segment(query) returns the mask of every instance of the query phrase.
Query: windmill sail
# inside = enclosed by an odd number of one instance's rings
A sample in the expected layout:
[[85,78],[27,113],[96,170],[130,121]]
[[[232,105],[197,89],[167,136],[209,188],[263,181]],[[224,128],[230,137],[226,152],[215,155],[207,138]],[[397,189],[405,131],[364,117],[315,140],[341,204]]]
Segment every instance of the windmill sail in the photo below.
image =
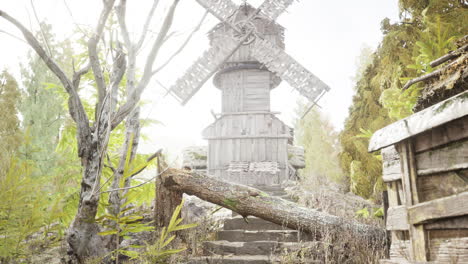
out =
[[195,0],[208,11],[222,21],[226,21],[237,11],[239,7],[230,0]]
[[298,90],[300,94],[304,96],[313,102],[317,99],[317,97],[325,91],[329,91],[330,89],[325,83],[306,69],[280,48],[265,39],[258,39],[254,42],[252,53],[257,60],[265,65],[268,69],[287,82],[293,87]]
[[261,11],[262,15],[268,18],[273,21],[287,9],[294,1],[295,0],[265,0],[261,6],[259,8]]
[[187,102],[219,68],[241,45],[228,37],[223,39],[220,39],[217,45],[211,47],[211,48],[204,52],[202,56],[196,60],[194,64],[190,67],[182,77],[178,79],[174,85],[170,88],[170,92],[174,94],[181,102],[184,106]]

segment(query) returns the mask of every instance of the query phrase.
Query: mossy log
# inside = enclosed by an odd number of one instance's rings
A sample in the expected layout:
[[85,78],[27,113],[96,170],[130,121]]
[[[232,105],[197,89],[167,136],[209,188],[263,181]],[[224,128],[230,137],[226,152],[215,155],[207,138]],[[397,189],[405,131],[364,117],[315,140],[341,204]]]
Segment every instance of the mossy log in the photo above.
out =
[[177,191],[196,196],[204,200],[224,207],[232,210],[244,217],[251,216],[255,216],[271,222],[308,233],[317,238],[325,237],[334,241],[343,239],[346,237],[373,245],[382,245],[386,240],[386,234],[383,228],[362,224],[355,221],[335,216],[315,210],[302,207],[297,204],[275,197],[269,195],[257,189],[241,185],[225,182],[214,178],[179,170],[172,169],[165,172],[162,176],[164,186],[171,190]]

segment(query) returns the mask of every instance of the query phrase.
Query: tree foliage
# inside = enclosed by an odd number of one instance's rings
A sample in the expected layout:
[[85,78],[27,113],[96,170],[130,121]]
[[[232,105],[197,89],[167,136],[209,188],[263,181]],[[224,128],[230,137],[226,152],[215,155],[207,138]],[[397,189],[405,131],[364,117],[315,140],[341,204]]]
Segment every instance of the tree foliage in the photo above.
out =
[[20,92],[16,80],[7,71],[3,71],[0,75],[0,107],[2,116],[0,119],[0,151],[5,159],[0,158],[0,168],[5,168],[9,161],[7,157],[14,153],[17,150],[21,143],[21,138],[19,126],[18,110],[18,106],[20,98]]
[[[25,158],[35,162],[38,168],[36,172],[43,175],[49,173],[52,168],[57,167],[57,163],[60,156],[55,152],[60,136],[60,131],[66,118],[70,118],[64,112],[64,98],[60,93],[61,88],[60,83],[56,76],[52,74],[45,64],[38,55],[30,51],[27,58],[27,63],[21,66],[22,91],[21,102],[19,109],[22,117],[22,128],[26,130],[29,136],[30,144],[23,146],[21,152]],[[56,41],[52,31],[52,26],[45,23],[41,23],[41,31],[35,34],[42,43],[48,43],[47,46],[53,57],[69,73],[71,73],[71,66],[64,63],[71,60],[72,49],[69,41],[60,42]]]
[[[339,148],[338,135],[329,121],[318,109],[312,109],[304,118],[296,122],[296,140],[298,145],[304,147],[305,151],[305,156],[306,168],[301,173],[301,179],[310,187],[317,187],[321,185],[326,185],[330,183],[336,183],[344,185],[346,180],[340,167],[338,158]],[[298,112],[301,116],[305,110],[305,106],[300,104]]]
[[384,34],[384,38],[378,48],[372,55],[371,63],[366,67],[364,72],[356,82],[356,92],[344,129],[340,135],[340,140],[343,150],[340,154],[341,166],[350,179],[350,185],[353,192],[366,198],[378,198],[383,187],[381,179],[381,156],[367,153],[368,135],[396,120],[412,114],[412,110],[418,96],[420,87],[414,86],[404,92],[401,88],[407,80],[431,71],[429,62],[444,54],[453,47],[452,41],[459,35],[468,31],[468,19],[464,5],[461,1],[453,0],[430,0],[426,1],[406,0],[399,0],[401,22],[391,24],[389,19],[384,19],[381,24],[381,29]]

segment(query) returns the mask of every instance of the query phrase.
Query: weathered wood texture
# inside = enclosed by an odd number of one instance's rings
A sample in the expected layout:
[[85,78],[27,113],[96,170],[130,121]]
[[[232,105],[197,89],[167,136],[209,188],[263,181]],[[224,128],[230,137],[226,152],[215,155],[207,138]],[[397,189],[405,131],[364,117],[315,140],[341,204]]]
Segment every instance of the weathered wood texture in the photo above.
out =
[[[406,207],[419,203],[419,196],[417,188],[417,170],[414,149],[411,140],[406,140],[397,146],[397,149],[399,149],[402,169],[402,184],[405,195],[405,203]],[[427,235],[423,225],[417,225],[409,224],[410,244],[411,247],[410,254],[412,261],[427,261],[428,250],[427,247]]]
[[402,170],[401,166],[400,157],[397,151],[393,145],[388,147],[381,150],[381,153],[383,161],[383,178],[384,182],[388,182],[395,181],[401,179]]
[[383,165],[383,178],[387,185],[390,208],[387,213],[386,229],[390,231],[392,240],[390,254],[390,262],[407,263],[411,259],[415,260],[418,253],[410,249],[415,247],[425,248],[425,254],[418,255],[420,260],[426,257],[426,261],[438,263],[466,263],[468,258],[468,250],[466,245],[468,238],[468,170],[466,165],[468,161],[468,142],[467,138],[468,117],[463,117],[415,136],[399,144],[399,149],[392,146],[382,149]]
[[464,169],[468,169],[468,140],[464,140],[455,142],[442,148],[431,150],[416,155],[418,175],[427,175],[442,172]]
[[[288,178],[288,141],[292,136],[292,130],[270,112],[256,112],[249,114],[225,114],[203,131],[203,137],[209,141],[208,154],[208,173],[213,176],[237,183],[253,185],[258,184],[279,184],[283,181]],[[268,165],[267,163],[277,163],[278,171],[274,172],[268,171],[266,174],[263,170],[237,172],[232,170],[228,171],[231,167],[239,165],[244,162],[248,168],[251,163],[261,163]]]
[[[430,263],[452,264],[453,263],[468,263],[468,234],[461,232],[450,232],[439,230],[429,231],[428,237],[430,237],[428,242],[429,254],[428,256]],[[401,263],[410,263],[409,246],[409,240],[400,240],[397,242],[392,244],[390,251],[390,260],[400,264]]]
[[466,91],[446,100],[390,125],[375,132],[370,141],[368,148],[370,152],[379,150],[388,146],[393,145],[406,139],[417,135],[457,119],[468,116],[468,91]]
[[389,230],[407,230],[410,228],[409,227],[407,219],[407,211],[406,206],[398,206],[396,207],[390,207],[388,210],[388,215],[386,225],[386,229]]
[[468,116],[466,116],[443,125],[439,127],[434,128],[415,137],[414,140],[415,151],[417,153],[431,149],[448,144],[448,143],[458,141],[468,137]]
[[171,170],[163,175],[164,184],[166,188],[176,191],[183,192],[189,195],[194,195],[202,199],[227,208],[232,210],[243,216],[255,216],[274,223],[298,230],[302,230],[317,236],[329,236],[333,239],[338,239],[346,234],[361,241],[368,243],[382,243],[385,239],[385,231],[378,227],[361,224],[357,222],[325,213],[301,207],[294,203],[275,197],[270,196],[260,190],[249,187],[234,184],[226,182],[213,178],[177,170]]
[[463,192],[468,191],[468,170],[464,170],[460,171],[452,171],[444,173],[440,173],[426,176],[422,177],[418,177],[417,185],[420,196],[420,202],[424,202],[429,201],[436,199],[445,197],[459,193]]
[[424,223],[430,220],[460,216],[468,214],[468,192],[463,192],[455,195],[421,203],[415,205],[408,208],[408,219],[411,224],[419,224]]
[[270,79],[272,74],[265,70],[259,70],[252,69],[248,70],[239,70],[225,73],[220,76],[220,87],[222,90],[222,112],[237,112],[260,111],[270,111],[270,89],[271,83]]

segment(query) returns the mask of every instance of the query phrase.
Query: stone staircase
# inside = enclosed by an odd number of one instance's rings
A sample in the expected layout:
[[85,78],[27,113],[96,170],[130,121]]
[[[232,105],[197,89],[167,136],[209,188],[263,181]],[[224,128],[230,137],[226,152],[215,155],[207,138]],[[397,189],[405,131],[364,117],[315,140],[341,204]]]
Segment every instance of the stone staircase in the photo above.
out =
[[[289,229],[285,227],[254,217],[249,217],[247,221],[240,216],[233,214],[233,217],[225,220],[223,230],[217,232],[217,240],[204,242],[203,246],[204,256],[194,258],[188,263],[193,264],[203,264],[208,263],[213,264],[218,263],[255,264],[282,263],[280,255],[286,251],[291,252],[296,252],[305,246],[314,242],[299,242],[303,239],[298,231]],[[273,186],[263,187],[255,186],[268,194],[290,200],[283,188],[279,186]],[[313,261],[301,262],[304,263],[320,263]]]

